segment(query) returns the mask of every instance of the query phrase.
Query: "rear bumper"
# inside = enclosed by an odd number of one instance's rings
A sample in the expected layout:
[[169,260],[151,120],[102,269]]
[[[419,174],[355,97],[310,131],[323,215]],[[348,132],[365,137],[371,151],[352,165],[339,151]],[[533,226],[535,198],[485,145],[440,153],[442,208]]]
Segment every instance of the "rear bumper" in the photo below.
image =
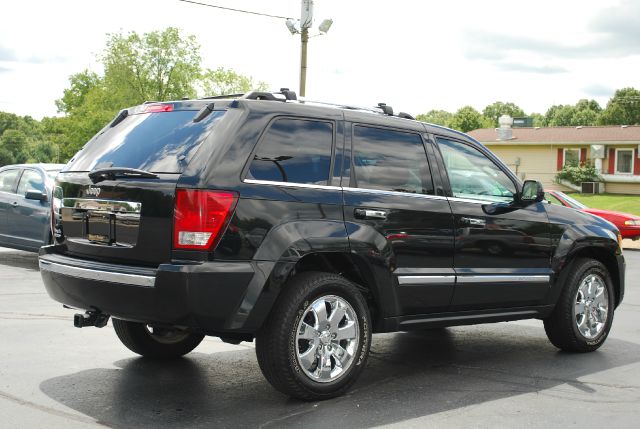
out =
[[248,326],[247,318],[257,319],[252,310],[265,282],[265,268],[257,262],[206,262],[194,264],[162,264],[155,269],[89,261],[52,253],[51,246],[41,249],[39,260],[41,275],[48,294],[55,300],[71,307],[87,310],[97,310],[121,319],[150,323],[184,326],[211,334],[232,333],[253,333],[256,327]]

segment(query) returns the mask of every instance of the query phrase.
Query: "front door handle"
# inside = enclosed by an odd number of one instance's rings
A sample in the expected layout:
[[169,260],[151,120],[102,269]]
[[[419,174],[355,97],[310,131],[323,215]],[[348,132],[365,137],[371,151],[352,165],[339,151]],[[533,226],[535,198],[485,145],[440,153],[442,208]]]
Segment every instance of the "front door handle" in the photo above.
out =
[[356,208],[354,211],[354,216],[358,219],[387,219],[387,212],[383,210],[368,209],[364,209]]
[[475,226],[479,226],[483,227],[486,226],[486,221],[483,219],[465,217],[461,217],[459,221],[461,225]]

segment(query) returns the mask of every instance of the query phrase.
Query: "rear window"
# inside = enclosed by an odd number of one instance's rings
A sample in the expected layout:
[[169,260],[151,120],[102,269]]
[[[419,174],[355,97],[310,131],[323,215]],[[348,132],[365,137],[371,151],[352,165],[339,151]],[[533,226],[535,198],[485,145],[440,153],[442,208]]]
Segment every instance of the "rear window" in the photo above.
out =
[[193,120],[197,113],[196,111],[181,110],[170,112],[136,114],[128,116],[116,126],[107,130],[85,146],[66,166],[65,171],[90,171],[96,168],[117,167],[135,168],[157,173],[181,173],[197,150],[202,142],[213,129],[219,120],[224,115],[224,111],[215,111],[201,121],[194,124]]

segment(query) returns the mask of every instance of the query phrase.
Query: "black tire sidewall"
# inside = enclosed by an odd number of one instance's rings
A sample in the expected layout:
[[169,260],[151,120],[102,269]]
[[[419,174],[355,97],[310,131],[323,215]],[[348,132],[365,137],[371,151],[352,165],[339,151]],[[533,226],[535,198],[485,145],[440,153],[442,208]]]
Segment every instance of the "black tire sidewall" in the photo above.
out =
[[[331,396],[348,388],[355,380],[366,364],[371,340],[371,325],[369,313],[365,300],[357,289],[345,280],[343,281],[330,281],[316,288],[304,298],[302,302],[296,303],[296,309],[288,330],[287,347],[288,358],[292,374],[298,383],[315,395],[327,395]],[[347,301],[355,311],[359,326],[359,342],[354,361],[348,369],[341,377],[334,381],[322,383],[314,381],[305,374],[297,359],[297,350],[296,333],[298,325],[306,310],[316,299],[329,295],[337,296]]]

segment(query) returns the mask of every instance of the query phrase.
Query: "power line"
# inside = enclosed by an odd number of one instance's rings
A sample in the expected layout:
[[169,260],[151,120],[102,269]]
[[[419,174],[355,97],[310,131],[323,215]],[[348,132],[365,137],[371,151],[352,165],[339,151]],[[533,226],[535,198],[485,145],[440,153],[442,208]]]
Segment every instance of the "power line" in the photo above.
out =
[[214,8],[231,11],[261,16],[269,17],[279,19],[292,19],[294,18],[284,16],[274,15],[264,13],[245,10],[215,5],[189,0],[177,0],[182,2]]

